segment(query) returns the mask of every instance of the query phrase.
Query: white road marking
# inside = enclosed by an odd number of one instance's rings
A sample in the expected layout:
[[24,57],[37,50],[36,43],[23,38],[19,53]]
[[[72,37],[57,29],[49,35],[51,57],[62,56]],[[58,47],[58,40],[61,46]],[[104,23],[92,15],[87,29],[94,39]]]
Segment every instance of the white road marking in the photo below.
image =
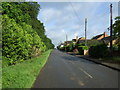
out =
[[93,77],[81,68],[78,68],[85,73],[88,77],[93,78]]

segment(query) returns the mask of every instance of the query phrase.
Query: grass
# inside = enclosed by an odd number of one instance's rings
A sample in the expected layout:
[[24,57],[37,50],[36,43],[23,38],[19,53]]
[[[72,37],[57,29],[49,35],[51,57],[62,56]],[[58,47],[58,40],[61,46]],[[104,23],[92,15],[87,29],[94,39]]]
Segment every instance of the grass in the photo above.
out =
[[102,59],[105,61],[107,61],[120,64],[120,56],[112,56],[114,57],[108,57]]
[[0,60],[0,90],[2,87],[2,60]]
[[52,50],[49,50],[45,52],[40,56],[36,58],[34,58],[30,60],[25,61],[21,63],[19,63],[13,66],[9,66],[2,69],[3,73],[2,71],[2,88],[31,88],[39,73],[39,72],[45,64]]

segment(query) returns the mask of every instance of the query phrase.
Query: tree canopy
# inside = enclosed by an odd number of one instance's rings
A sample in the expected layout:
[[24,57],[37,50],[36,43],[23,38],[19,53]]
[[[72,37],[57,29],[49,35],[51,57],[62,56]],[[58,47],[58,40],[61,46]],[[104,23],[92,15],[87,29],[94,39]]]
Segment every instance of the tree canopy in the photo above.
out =
[[54,48],[54,46],[49,38],[45,35],[45,31],[43,23],[37,19],[37,15],[38,15],[40,9],[40,5],[36,2],[2,2],[2,9],[3,7],[2,16],[2,29],[3,47],[3,56],[4,60],[8,65],[15,64],[18,62],[20,62],[28,59],[32,57],[33,56],[38,55],[46,50]]
[[117,37],[118,43],[119,46],[120,44],[120,16],[117,16],[115,19],[115,23],[113,25],[113,35],[116,39]]

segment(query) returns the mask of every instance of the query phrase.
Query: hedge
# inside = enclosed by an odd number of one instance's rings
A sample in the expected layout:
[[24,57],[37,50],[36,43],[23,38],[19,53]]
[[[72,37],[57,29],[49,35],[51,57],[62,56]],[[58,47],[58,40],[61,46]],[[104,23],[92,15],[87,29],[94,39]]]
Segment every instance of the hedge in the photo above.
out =
[[78,46],[78,50],[80,55],[83,55],[84,54],[84,50],[88,50],[88,46]]
[[103,44],[100,45],[92,46],[91,46],[89,50],[89,54],[91,57],[102,58],[107,56],[108,52],[108,50],[107,45]]

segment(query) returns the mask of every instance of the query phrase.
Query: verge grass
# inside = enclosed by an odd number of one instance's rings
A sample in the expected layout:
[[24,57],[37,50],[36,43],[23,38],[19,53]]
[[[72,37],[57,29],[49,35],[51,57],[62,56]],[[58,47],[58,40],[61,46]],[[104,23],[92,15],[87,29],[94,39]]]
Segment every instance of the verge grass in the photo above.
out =
[[120,56],[112,56],[114,57],[109,57],[103,58],[103,61],[108,61],[109,62],[116,63],[120,64]]
[[42,68],[45,64],[52,50],[49,50],[41,54],[41,56],[28,60],[25,61],[21,63],[19,63],[15,65],[6,67],[2,69],[2,88],[31,88],[39,73]]

